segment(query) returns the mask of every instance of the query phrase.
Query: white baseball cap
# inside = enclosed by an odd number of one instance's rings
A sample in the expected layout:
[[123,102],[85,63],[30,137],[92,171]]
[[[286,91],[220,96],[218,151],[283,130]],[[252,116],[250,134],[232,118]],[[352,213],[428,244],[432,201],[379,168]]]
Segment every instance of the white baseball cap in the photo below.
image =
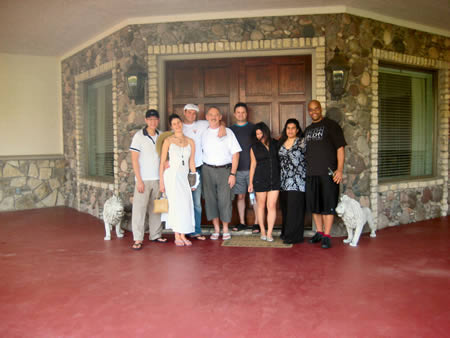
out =
[[197,112],[199,112],[199,107],[197,105],[190,103],[191,104],[187,104],[184,106],[184,110],[193,110]]

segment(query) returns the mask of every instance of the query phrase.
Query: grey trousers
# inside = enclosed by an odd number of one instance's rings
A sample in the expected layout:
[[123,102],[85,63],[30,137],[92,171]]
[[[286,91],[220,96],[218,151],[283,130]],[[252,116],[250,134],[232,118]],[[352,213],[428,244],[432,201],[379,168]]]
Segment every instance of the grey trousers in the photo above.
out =
[[207,219],[210,220],[218,218],[224,222],[230,223],[232,216],[232,192],[228,184],[228,180],[230,172],[230,168],[212,168],[204,164],[202,168],[203,188],[203,193],[205,201],[205,207]]
[[149,180],[144,182],[145,188],[143,193],[139,193],[137,190],[137,185],[135,185],[132,213],[132,225],[133,237],[135,241],[141,241],[144,239],[145,225],[145,219],[147,212],[149,219],[149,239],[154,240],[161,237],[162,231],[161,214],[157,214],[153,213],[154,201],[157,197],[159,192],[159,180]]

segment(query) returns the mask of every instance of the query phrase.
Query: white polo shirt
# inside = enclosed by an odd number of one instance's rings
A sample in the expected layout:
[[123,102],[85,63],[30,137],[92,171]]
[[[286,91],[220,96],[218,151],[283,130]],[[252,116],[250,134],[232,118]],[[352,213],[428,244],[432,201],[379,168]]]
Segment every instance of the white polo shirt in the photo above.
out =
[[142,180],[159,180],[159,169],[160,159],[156,150],[156,142],[160,132],[159,130],[156,130],[156,135],[154,136],[149,135],[145,127],[134,134],[130,147],[130,151],[139,152],[139,161],[138,159]]
[[218,166],[224,165],[232,163],[232,156],[236,153],[242,151],[240,145],[231,129],[226,128],[226,136],[219,138],[218,136],[219,128],[213,129],[209,128],[203,133],[202,138],[203,159],[203,163]]
[[198,167],[203,164],[202,157],[202,136],[205,130],[207,130],[209,126],[209,122],[205,120],[194,121],[192,124],[183,124],[183,131],[184,135],[188,137],[193,139],[195,143],[195,166]]

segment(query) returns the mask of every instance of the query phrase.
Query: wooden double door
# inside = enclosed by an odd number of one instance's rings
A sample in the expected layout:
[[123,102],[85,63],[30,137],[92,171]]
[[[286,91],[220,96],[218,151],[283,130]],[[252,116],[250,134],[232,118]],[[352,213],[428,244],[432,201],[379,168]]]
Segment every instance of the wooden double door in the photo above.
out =
[[238,102],[245,102],[249,108],[248,120],[254,123],[262,121],[268,125],[275,137],[279,136],[286,120],[290,118],[297,118],[303,129],[306,125],[306,106],[311,97],[311,56],[307,55],[300,56],[286,56],[247,58],[210,59],[166,62],[167,96],[167,114],[175,113],[182,114],[184,105],[188,103],[195,103],[199,105],[200,111],[199,118],[204,120],[204,114],[210,106],[217,106],[222,112],[224,121],[229,125],[234,124],[233,107]]
[[[254,123],[262,121],[268,125],[274,137],[278,137],[281,133],[286,120],[290,118],[298,119],[302,128],[305,128],[307,121],[307,104],[311,97],[311,55],[298,55],[296,56],[283,56],[240,58],[210,59],[175,61],[166,62],[166,98],[167,116],[173,113],[183,114],[183,108],[186,103],[195,103],[200,107],[199,119],[204,119],[206,110],[212,106],[218,107],[223,115],[223,119],[229,127],[234,123],[233,108],[237,102],[244,102],[249,106],[248,120]],[[237,211],[233,211],[233,223],[238,223]],[[249,210],[249,217],[253,219],[252,214]],[[282,219],[276,219],[278,224]]]

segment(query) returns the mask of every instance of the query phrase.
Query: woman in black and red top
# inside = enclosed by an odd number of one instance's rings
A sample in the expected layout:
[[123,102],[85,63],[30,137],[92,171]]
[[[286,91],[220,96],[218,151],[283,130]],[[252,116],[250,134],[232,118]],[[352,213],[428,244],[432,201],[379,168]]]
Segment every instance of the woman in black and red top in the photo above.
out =
[[[272,232],[275,223],[276,215],[276,205],[280,188],[280,173],[278,155],[278,149],[277,142],[271,138],[270,130],[263,121],[255,125],[252,135],[254,143],[251,147],[250,156],[251,160],[249,178],[249,192],[255,192],[258,206],[258,218],[260,226],[261,236],[261,240],[273,241]],[[267,206],[267,236],[264,224],[265,218],[265,210]]]

